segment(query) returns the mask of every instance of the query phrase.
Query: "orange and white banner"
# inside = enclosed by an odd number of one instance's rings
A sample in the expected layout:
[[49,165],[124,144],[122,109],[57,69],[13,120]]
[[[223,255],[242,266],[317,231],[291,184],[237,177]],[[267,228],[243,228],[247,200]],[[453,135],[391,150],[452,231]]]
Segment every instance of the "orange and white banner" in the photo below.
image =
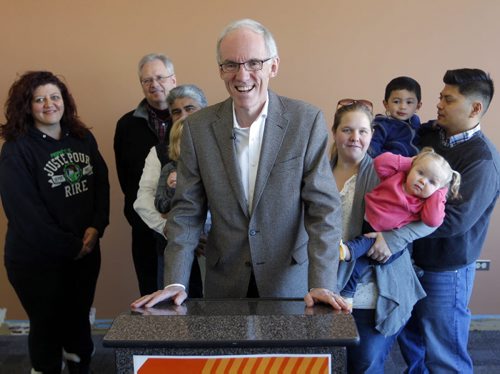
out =
[[145,356],[133,355],[134,367],[134,374],[182,373],[185,374],[300,374],[331,374],[331,355],[327,354],[309,355],[277,354],[273,355],[245,355],[223,356]]

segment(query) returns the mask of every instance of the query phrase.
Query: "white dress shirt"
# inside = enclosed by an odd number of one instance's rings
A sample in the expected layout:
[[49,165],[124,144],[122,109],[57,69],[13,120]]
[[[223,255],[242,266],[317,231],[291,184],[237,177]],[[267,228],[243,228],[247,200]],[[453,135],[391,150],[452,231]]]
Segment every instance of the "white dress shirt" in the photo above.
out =
[[[237,120],[233,104],[233,135],[234,147],[240,171],[241,179],[250,214],[251,212],[256,178],[259,162],[265,123],[267,117],[269,97],[267,96],[265,105],[256,119],[249,127],[245,128],[240,126]],[[183,284],[176,283],[165,286],[165,289],[172,286],[186,287]]]
[[262,110],[259,114],[256,119],[250,126],[245,128],[240,126],[236,117],[233,102],[233,124],[234,146],[236,156],[240,170],[241,179],[249,211],[251,214],[257,172],[259,164],[262,142],[266,120],[268,112],[268,96],[266,102]]

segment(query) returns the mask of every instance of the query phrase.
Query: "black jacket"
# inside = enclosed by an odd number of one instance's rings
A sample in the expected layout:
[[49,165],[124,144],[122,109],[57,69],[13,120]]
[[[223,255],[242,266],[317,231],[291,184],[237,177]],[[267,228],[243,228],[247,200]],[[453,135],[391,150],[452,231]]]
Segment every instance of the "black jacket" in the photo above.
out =
[[127,113],[118,120],[114,138],[114,147],[116,166],[119,180],[121,188],[125,196],[124,213],[128,221],[131,226],[146,226],[141,219],[133,209],[133,204],[136,199],[139,186],[139,182],[144,168],[144,162],[151,148],[157,145],[159,141],[155,130],[149,122],[146,99],[143,99],[136,109]]

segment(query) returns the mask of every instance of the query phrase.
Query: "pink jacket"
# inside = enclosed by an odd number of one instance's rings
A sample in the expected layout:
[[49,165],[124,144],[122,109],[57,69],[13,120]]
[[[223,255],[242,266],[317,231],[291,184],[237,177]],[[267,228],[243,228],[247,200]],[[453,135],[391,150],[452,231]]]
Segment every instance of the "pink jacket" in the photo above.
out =
[[387,152],[382,154],[374,159],[374,165],[377,173],[381,181],[372,191],[365,196],[366,207],[365,216],[370,225],[377,231],[385,231],[390,230],[404,226],[408,223],[421,220],[427,225],[432,227],[436,227],[442,224],[445,214],[445,209],[446,197],[448,189],[446,187],[438,190],[428,198],[424,199],[409,195],[402,189],[405,182],[407,174],[411,168],[412,158],[393,154]]

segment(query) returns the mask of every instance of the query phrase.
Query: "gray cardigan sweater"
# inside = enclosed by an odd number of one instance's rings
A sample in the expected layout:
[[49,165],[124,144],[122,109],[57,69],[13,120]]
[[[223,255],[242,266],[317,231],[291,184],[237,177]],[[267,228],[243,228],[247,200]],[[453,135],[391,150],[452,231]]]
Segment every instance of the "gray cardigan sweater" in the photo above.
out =
[[[415,222],[399,229],[383,233],[384,238],[392,253],[406,250],[401,256],[390,264],[372,267],[372,271],[365,276],[361,282],[375,281],[379,290],[379,295],[377,300],[375,318],[375,328],[386,337],[395,334],[409,320],[414,304],[426,295],[413,269],[409,252],[406,248],[416,239],[428,235],[436,229],[419,222]],[[371,157],[366,155],[360,165],[356,181],[352,215],[348,233],[343,234],[344,239],[350,239],[361,234],[365,208],[364,196],[379,183],[379,179],[374,169]],[[355,261],[339,263],[338,282],[339,289],[343,289],[352,272]],[[334,157],[331,164],[333,169],[337,161]]]

